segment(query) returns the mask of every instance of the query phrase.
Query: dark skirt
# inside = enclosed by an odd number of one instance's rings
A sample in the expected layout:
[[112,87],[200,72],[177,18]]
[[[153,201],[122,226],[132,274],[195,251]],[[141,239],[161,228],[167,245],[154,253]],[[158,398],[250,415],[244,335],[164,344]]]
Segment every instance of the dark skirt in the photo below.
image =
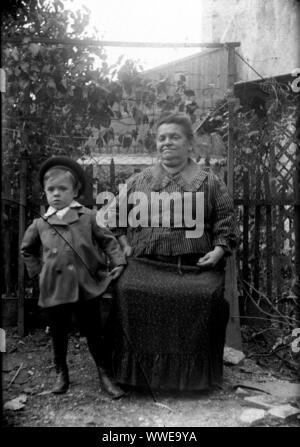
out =
[[199,390],[222,384],[223,364],[223,351],[225,340],[225,333],[229,311],[228,303],[224,299],[224,268],[200,272],[197,267],[183,265],[179,268],[174,264],[159,262],[143,258],[130,258],[123,274],[115,286],[114,321],[110,326],[114,332],[109,334],[111,345],[113,374],[119,383],[137,386],[149,386],[154,389]]

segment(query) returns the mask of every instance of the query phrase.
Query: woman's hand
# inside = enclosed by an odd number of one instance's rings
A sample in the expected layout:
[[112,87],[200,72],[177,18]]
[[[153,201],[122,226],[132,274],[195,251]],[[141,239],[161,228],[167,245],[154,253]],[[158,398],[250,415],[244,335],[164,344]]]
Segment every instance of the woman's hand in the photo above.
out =
[[131,256],[133,251],[132,247],[128,244],[127,237],[124,235],[119,238],[119,242],[121,246],[123,253],[126,258]]
[[123,265],[115,267],[109,272],[109,276],[112,277],[113,280],[117,279],[123,272],[125,266]]
[[215,266],[224,255],[225,251],[224,250],[221,246],[216,246],[213,250],[209,252],[198,260],[197,265],[199,267],[210,268]]

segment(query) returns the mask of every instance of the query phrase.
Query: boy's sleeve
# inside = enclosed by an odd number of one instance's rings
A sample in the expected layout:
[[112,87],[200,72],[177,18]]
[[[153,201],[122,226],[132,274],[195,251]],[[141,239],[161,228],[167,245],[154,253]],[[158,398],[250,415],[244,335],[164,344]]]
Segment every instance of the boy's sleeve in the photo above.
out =
[[29,277],[32,278],[40,273],[42,267],[41,250],[41,242],[37,225],[37,220],[35,219],[25,232],[21,246],[21,254],[24,260],[28,273]]
[[92,213],[92,228],[93,234],[98,243],[101,248],[109,258],[111,263],[112,267],[115,267],[121,265],[126,265],[126,259],[118,242],[116,238],[111,231],[107,228],[103,227],[99,227],[96,222],[96,213]]

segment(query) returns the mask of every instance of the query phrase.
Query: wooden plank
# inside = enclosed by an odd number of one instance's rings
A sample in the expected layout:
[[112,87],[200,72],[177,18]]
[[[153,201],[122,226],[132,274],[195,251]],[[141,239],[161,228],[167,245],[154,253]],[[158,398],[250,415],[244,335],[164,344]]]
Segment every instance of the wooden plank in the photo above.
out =
[[[248,283],[250,282],[249,279],[249,205],[245,204],[243,208],[243,249],[242,258],[243,256],[242,265],[242,275],[244,280]],[[249,201],[249,172],[245,171],[243,175],[243,188],[244,198]],[[244,284],[243,299],[244,303],[246,303],[249,292],[249,286],[246,284]]]
[[[27,159],[21,156],[20,165],[20,186],[19,219],[19,247],[21,246],[22,240],[24,235],[26,222],[25,223],[26,215],[26,196],[27,174]],[[25,335],[25,310],[24,312],[25,304],[25,276],[24,263],[23,258],[19,255],[18,268],[18,333],[21,337]]]
[[227,185],[230,193],[233,197],[233,188],[234,166],[234,104],[234,97],[233,93],[234,91],[235,69],[235,55],[234,48],[228,48],[228,58],[227,77],[228,89],[229,93],[228,102],[228,136],[227,169]]
[[[237,205],[243,205],[254,206],[258,205],[262,207],[264,206],[271,205],[273,206],[296,205],[297,203],[295,198],[289,197],[287,194],[283,197],[278,197],[272,198],[271,196],[268,200],[264,199],[251,198],[247,199],[243,197],[244,198],[234,198],[234,204]],[[299,203],[300,205],[300,200]]]
[[[253,290],[252,297],[256,302],[258,298],[257,290],[259,292],[260,282],[260,265],[259,261],[260,257],[260,236],[261,214],[261,208],[260,204],[255,206],[254,227],[254,257],[253,280],[253,285],[256,290],[257,291]],[[258,170],[256,178],[256,191],[255,196],[258,201],[261,193],[260,189],[261,187],[261,176]]]
[[235,256],[230,256],[227,260],[226,264],[225,281],[225,299],[229,302],[230,308],[230,314],[226,332],[226,345],[239,350],[242,350],[242,344],[239,314],[240,316],[239,307],[238,295],[237,282],[237,270]]
[[[271,205],[266,205],[265,209],[266,213],[266,288],[267,296],[272,302],[272,285],[273,269],[272,260],[273,248],[272,225],[272,209]],[[270,188],[269,175],[266,171],[264,174],[264,182],[265,192],[267,203],[270,199]]]
[[5,38],[3,35],[2,43],[19,44],[38,43],[50,45],[59,45],[79,47],[127,47],[150,48],[219,48],[230,47],[234,48],[240,46],[240,42],[217,43],[209,42],[187,43],[189,42],[139,42],[98,40],[88,39],[60,39],[41,37],[31,37],[26,40],[26,36],[22,37],[15,37]]
[[84,200],[82,201],[85,206],[91,208],[95,203],[95,201],[93,195],[93,165],[87,165],[85,168],[85,172],[86,186],[84,194]]
[[112,192],[115,192],[115,190],[116,184],[115,186],[116,181],[116,177],[115,168],[114,160],[112,157],[110,167],[110,187]]
[[10,296],[13,290],[12,276],[11,271],[11,239],[12,233],[11,222],[12,214],[11,210],[12,204],[9,200],[11,199],[10,180],[5,173],[3,173],[2,184],[2,192],[3,196],[7,198],[7,203],[2,197],[1,205],[3,232],[2,246],[4,265],[3,277],[1,277],[4,283],[4,287],[3,289],[6,296]]
[[[299,285],[300,279],[300,217],[300,106],[298,102],[297,114],[296,131],[297,146],[296,144],[296,151],[295,170],[293,180],[294,192],[295,196],[294,217],[295,244],[295,279]],[[300,308],[299,303],[296,310],[296,317],[298,322],[300,322]]]
[[[283,278],[281,273],[286,266],[285,262],[282,257],[282,250],[284,246],[284,221],[285,213],[284,206],[282,205],[278,207],[278,220],[276,226],[277,229],[275,234],[276,240],[276,248],[277,252],[276,252],[274,261],[275,261],[276,286],[277,299],[279,300],[282,296],[283,284]],[[287,188],[287,184],[284,180],[282,183],[281,196],[282,200],[284,201]],[[279,304],[279,308],[282,313],[285,313],[285,303],[280,305]],[[284,328],[285,324],[284,322],[281,322],[281,327]]]
[[[12,258],[11,253],[11,239],[12,241],[11,216],[10,207],[6,207],[6,212],[1,215],[5,218],[3,229],[4,234],[3,241],[3,252],[4,254],[3,259],[5,260],[4,265],[4,282],[5,286],[4,290],[7,297],[11,296],[13,289],[12,277],[11,270],[11,262]],[[5,209],[4,205],[1,206]]]
[[275,249],[274,254],[274,268],[276,292],[275,300],[274,305],[281,298],[282,290],[281,266],[281,256],[282,242],[283,242],[282,238],[283,234],[282,229],[283,217],[282,206],[274,209],[273,220],[275,216],[275,224],[277,229],[274,236],[276,244],[274,248]]
[[[226,333],[226,345],[241,350],[242,348],[242,344],[240,327],[239,312],[239,301],[237,285],[237,278],[236,255],[235,253],[227,259],[226,267],[225,288],[225,299],[229,302],[230,308],[230,315]],[[234,168],[234,98],[233,94],[234,90],[235,74],[235,56],[234,47],[228,47],[227,72],[227,85],[229,93],[228,104],[229,115],[228,118],[228,141],[227,164],[227,184],[230,194],[234,196],[233,186]]]

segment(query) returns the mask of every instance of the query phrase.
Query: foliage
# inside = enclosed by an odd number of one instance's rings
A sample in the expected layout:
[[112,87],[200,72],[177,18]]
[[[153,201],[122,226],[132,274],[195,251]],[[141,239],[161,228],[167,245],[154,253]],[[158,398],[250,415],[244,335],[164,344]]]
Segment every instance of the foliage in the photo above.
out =
[[[108,66],[103,48],[80,45],[75,46],[64,44],[67,39],[86,37],[86,27],[89,21],[89,12],[81,9],[75,13],[65,8],[63,2],[52,0],[40,0],[31,2],[16,2],[12,14],[7,14],[4,18],[2,27],[5,38],[2,56],[7,78],[7,90],[5,104],[5,135],[4,168],[12,187],[16,188],[19,176],[19,163],[21,155],[28,157],[30,168],[34,175],[43,159],[55,154],[66,154],[76,157],[91,153],[90,139],[94,141],[96,150],[104,148],[117,137],[117,144],[127,151],[131,146],[132,142],[136,141],[149,152],[153,152],[155,148],[153,125],[155,117],[159,114],[171,110],[185,110],[192,116],[196,106],[190,99],[192,93],[186,89],[184,79],[179,79],[175,95],[168,94],[168,80],[152,81],[145,78],[140,71],[140,67],[133,61],[122,62],[122,57],[114,67]],[[111,123],[126,117],[133,117],[134,127],[116,136]],[[143,137],[138,134],[140,126],[149,126]],[[63,44],[50,44],[51,39],[59,39]],[[16,37],[21,37],[21,43],[13,43]],[[29,185],[28,196],[32,195],[32,185]],[[46,38],[48,43],[40,43]]]
[[[54,37],[63,40],[71,36],[81,37],[85,26],[88,21],[88,14],[79,12],[76,14],[64,9],[62,2],[42,1],[30,3],[27,17],[19,14],[16,21],[7,19],[4,23],[3,28],[7,40],[3,49],[3,63],[7,76],[7,91],[5,104],[7,135],[7,149],[4,153],[4,166],[6,172],[10,172],[11,162],[17,163],[22,153],[26,153],[33,162],[33,168],[37,167],[42,159],[54,153],[65,153],[74,154],[81,144],[81,137],[88,135],[90,125],[95,124],[99,126],[102,121],[109,121],[111,112],[108,103],[110,91],[106,89],[106,82],[100,71],[93,68],[92,50],[88,48],[59,45],[45,45],[31,41],[37,36],[50,39]],[[16,45],[10,41],[19,34],[22,38],[22,45]],[[93,49],[93,54],[104,60],[103,49]],[[14,170],[15,177],[11,177],[12,183],[17,180],[18,170]],[[56,134],[61,135],[61,140],[51,137]]]
[[[241,307],[242,323],[246,321],[251,326],[244,326],[243,336],[245,345],[253,357],[259,357],[261,362],[269,361],[275,357],[280,366],[294,372],[299,356],[291,351],[292,330],[299,325],[299,300],[290,291],[294,273],[295,248],[294,244],[295,230],[293,223],[293,206],[271,206],[271,200],[290,200],[294,199],[294,183],[293,179],[296,165],[296,139],[295,126],[299,96],[293,93],[287,85],[272,81],[264,81],[257,87],[258,98],[250,97],[251,102],[235,100],[232,124],[234,139],[234,198],[242,202],[246,206],[237,206],[239,230],[242,236],[238,259],[240,275],[238,285],[241,298]],[[226,145],[228,137],[228,103],[225,97],[215,107],[201,124],[199,132],[218,132]],[[244,207],[248,207],[249,216],[248,224],[249,256],[247,260],[248,278],[244,277],[243,261],[244,243]],[[272,290],[268,290],[267,281],[270,265],[273,267]],[[267,225],[266,206],[262,203],[270,203],[271,229]],[[253,287],[255,270],[258,270],[260,290]],[[255,211],[260,209],[260,227],[256,228]],[[267,92],[263,101],[259,98],[260,90]],[[245,187],[248,182],[248,202],[246,204]],[[259,254],[254,249],[259,235]]]
[[8,20],[17,20],[18,17],[23,16],[23,20],[27,14],[30,3],[32,8],[34,6],[32,5],[37,3],[37,0],[3,0],[1,3],[1,12],[3,21],[5,22]]

